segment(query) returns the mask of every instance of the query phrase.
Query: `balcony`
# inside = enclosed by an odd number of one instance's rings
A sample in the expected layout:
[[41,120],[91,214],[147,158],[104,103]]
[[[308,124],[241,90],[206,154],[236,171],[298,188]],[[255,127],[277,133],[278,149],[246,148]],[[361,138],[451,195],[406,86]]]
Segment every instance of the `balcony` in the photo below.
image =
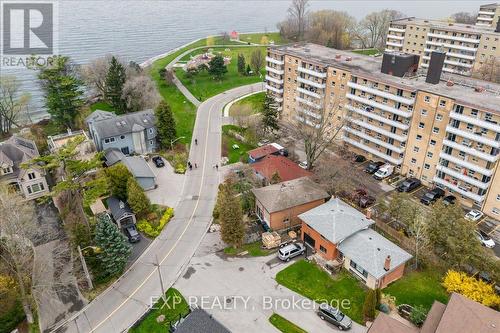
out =
[[427,36],[432,37],[445,39],[458,41],[470,43],[479,44],[480,42],[480,40],[478,39],[468,38],[456,36],[448,35],[444,34],[432,33],[428,32]]
[[494,16],[495,12],[493,11],[479,11],[478,14],[493,16]]
[[309,90],[298,87],[297,90],[297,91],[306,95],[320,99],[322,98],[322,95],[318,94],[314,92],[309,91]]
[[495,132],[496,133],[500,133],[500,125],[489,122],[479,119],[462,114],[457,113],[455,112],[451,112],[450,114],[450,118],[465,122],[484,128],[486,128]]
[[318,114],[314,112],[308,111],[310,110],[299,109],[298,112],[303,113],[316,119],[320,120],[322,117],[322,115],[320,114]]
[[493,17],[477,17],[477,20],[492,22],[493,21]]
[[344,128],[344,132],[345,131],[352,134],[364,139],[368,140],[378,145],[396,152],[399,153],[403,153],[405,149],[402,147],[398,147],[381,140],[371,136],[365,133],[351,128],[347,126],[345,127]]
[[378,127],[370,124],[364,121],[359,120],[351,117],[346,118],[353,123],[359,126],[370,130],[378,133],[387,137],[389,137],[400,142],[406,142],[408,136],[404,136],[396,134]]
[[481,202],[484,200],[485,196],[481,196],[475,193],[470,192],[466,191],[451,183],[447,181],[436,176],[433,179],[434,182],[438,184],[442,185],[446,187],[450,190],[471,199],[476,202]]
[[276,93],[281,94],[283,93],[283,89],[279,89],[274,87],[267,84],[265,86],[266,90],[270,90]]
[[369,93],[375,95],[396,101],[408,105],[413,105],[415,101],[415,99],[411,98],[407,98],[400,96],[396,95],[376,89],[362,85],[350,81],[347,83],[348,87],[349,87],[361,90]]
[[483,175],[492,177],[494,170],[484,168],[475,164],[465,161],[464,160],[454,156],[447,154],[444,152],[440,152],[439,157],[455,164],[482,174]]
[[480,18],[478,18],[478,22],[475,23],[476,26],[483,26],[487,27],[491,26],[491,23],[483,23],[479,22]]
[[373,119],[377,121],[382,122],[391,126],[393,126],[402,130],[408,130],[410,126],[393,120],[388,119],[377,114],[373,112],[365,111],[361,109],[355,107],[351,105],[346,105],[347,109],[365,117]]
[[499,155],[494,156],[477,150],[473,148],[464,145],[453,141],[447,140],[443,140],[443,144],[450,147],[464,152],[468,154],[479,158],[490,162],[496,162],[498,159]]
[[397,159],[383,153],[362,143],[350,138],[343,136],[344,141],[369,153],[385,160],[386,161],[395,165],[401,165],[403,161],[403,159]]
[[268,75],[266,75],[265,78],[267,80],[275,83],[278,84],[282,85],[284,81],[281,79],[277,79]]
[[403,44],[395,43],[396,42],[391,42],[387,41],[386,44],[387,45],[397,47],[403,47]]
[[280,69],[276,69],[272,67],[268,66],[266,66],[266,71],[279,75],[283,75],[284,74],[284,70]]
[[348,93],[346,95],[347,98],[355,101],[361,103],[372,106],[372,107],[393,113],[406,118],[410,118],[412,114],[411,112],[400,110],[378,102],[371,100],[355,95]]
[[404,36],[400,36],[389,34],[388,33],[387,38],[398,40],[404,40]]
[[449,60],[445,60],[444,63],[450,65],[462,67],[471,69],[473,66],[472,64],[464,63],[456,61]]
[[446,130],[447,132],[478,142],[485,144],[494,148],[500,148],[500,142],[481,136],[468,131],[453,127],[451,125],[447,125]]
[[300,72],[314,76],[320,78],[326,78],[327,74],[328,73],[322,72],[321,72],[309,69],[302,67],[299,66],[298,68],[298,72]]
[[472,52],[476,52],[477,50],[477,48],[468,47],[460,45],[455,44],[451,44],[442,42],[431,41],[427,40],[426,43],[426,44],[430,45],[439,46],[456,49],[468,51]]
[[454,170],[441,165],[436,165],[436,169],[448,175],[461,180],[471,185],[482,189],[486,189],[490,186],[490,182],[486,183],[480,181],[476,179],[469,176],[463,174]]
[[321,126],[318,124],[314,124],[313,122],[306,119],[302,117],[296,115],[295,118],[297,120],[300,122],[305,124],[311,127],[318,128]]
[[405,29],[402,29],[394,27],[389,27],[389,29],[387,30],[401,33],[405,33]]
[[323,89],[327,86],[323,83],[318,83],[301,77],[297,77],[297,81],[302,83],[318,88]]
[[296,98],[295,96],[296,101],[300,102],[301,103],[305,104],[311,107],[319,110],[323,109],[322,105],[316,103],[303,98],[297,96]]
[[277,65],[284,65],[284,60],[280,60],[267,56],[266,57],[266,61]]
[[[447,57],[448,56],[465,59],[468,60],[475,60],[475,56],[462,54],[461,53],[447,52],[446,53]],[[427,52],[431,53],[433,51],[437,51],[431,49],[425,48],[424,51]],[[430,59],[430,56],[425,55],[421,58],[426,59]]]

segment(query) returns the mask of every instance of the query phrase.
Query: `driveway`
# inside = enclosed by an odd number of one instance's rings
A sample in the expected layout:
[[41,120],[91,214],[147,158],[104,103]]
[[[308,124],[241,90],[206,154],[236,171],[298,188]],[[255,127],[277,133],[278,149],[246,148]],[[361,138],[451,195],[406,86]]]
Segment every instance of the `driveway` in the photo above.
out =
[[[274,311],[309,332],[333,332],[336,328],[320,319],[312,308],[312,304],[308,304],[309,300],[290,290],[278,284],[274,278],[277,273],[291,263],[284,263],[280,261],[273,255],[265,257],[245,258],[229,258],[220,252],[214,252],[224,247],[216,233],[207,234],[195,255],[174,286],[182,293],[191,304],[195,304],[202,307],[230,330],[234,332],[279,332],[267,321]],[[366,328],[355,323],[350,332],[360,333],[366,332]],[[297,305],[291,307],[292,302]]]
[[185,175],[175,173],[173,168],[170,163],[164,160],[165,166],[161,168],[157,168],[151,160],[148,163],[156,178],[157,188],[145,192],[152,203],[176,208],[181,198],[179,193],[182,193],[185,179]]

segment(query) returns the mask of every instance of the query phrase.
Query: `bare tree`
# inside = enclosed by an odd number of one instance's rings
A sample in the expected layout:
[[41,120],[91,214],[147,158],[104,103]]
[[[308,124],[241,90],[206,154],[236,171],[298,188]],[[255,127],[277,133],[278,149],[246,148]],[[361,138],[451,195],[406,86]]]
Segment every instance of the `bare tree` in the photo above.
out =
[[361,35],[364,40],[364,44],[368,47],[374,47],[381,48],[385,45],[388,28],[391,21],[400,18],[405,15],[399,11],[386,9],[381,11],[368,14],[360,23],[360,25],[363,31],[362,35]]
[[257,49],[253,51],[251,55],[251,65],[256,75],[258,75],[260,72],[264,64],[264,56],[261,50],[259,49]]
[[484,80],[493,82],[500,83],[500,57],[496,57],[490,56],[479,68],[474,76],[476,76]]
[[135,76],[127,80],[124,85],[122,96],[126,103],[127,111],[138,111],[146,109],[154,109],[159,103],[161,99],[155,84],[150,77],[144,74]]
[[472,12],[458,12],[454,14],[450,17],[457,23],[470,24],[475,24],[476,22],[477,14]]
[[106,56],[98,58],[94,60],[88,64],[83,65],[80,70],[81,71],[81,75],[84,81],[89,88],[94,89],[95,93],[101,96],[105,96],[105,83],[106,79],[109,69],[112,56],[107,54]]
[[[292,3],[288,9],[288,17],[283,24],[286,25],[289,30],[288,32],[293,34],[295,38],[299,40],[303,40],[306,29],[307,21],[308,9],[309,5],[308,0],[293,0]],[[281,26],[280,29],[281,32]]]
[[21,95],[19,91],[20,83],[14,76],[2,76],[0,79],[0,134],[6,135],[11,132],[12,127],[18,125],[18,120],[21,113],[28,106],[30,99],[30,95],[26,93]]
[[310,14],[308,18],[308,23],[307,30],[305,33],[306,40],[319,44],[339,49],[349,48],[351,41],[351,31],[356,25],[355,19],[345,12],[330,10],[320,10]]

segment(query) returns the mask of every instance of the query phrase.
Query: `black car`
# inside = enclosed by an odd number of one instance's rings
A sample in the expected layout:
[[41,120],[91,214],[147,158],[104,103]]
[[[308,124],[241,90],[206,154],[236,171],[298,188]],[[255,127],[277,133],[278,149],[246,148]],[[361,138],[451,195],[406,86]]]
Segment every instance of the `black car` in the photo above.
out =
[[124,228],[124,232],[128,239],[130,243],[135,243],[140,241],[140,235],[137,230],[135,226],[136,225],[130,225],[125,227]]
[[416,178],[408,178],[400,184],[397,188],[398,191],[401,192],[409,192],[413,190],[414,189],[418,188],[421,184],[420,180],[419,180]]
[[163,160],[160,156],[156,156],[152,158],[152,160],[157,168],[164,167],[165,165],[164,161]]
[[352,324],[352,320],[336,308],[331,306],[326,303],[321,303],[317,313],[320,318],[329,322],[338,327],[339,330],[347,330],[351,328]]
[[385,164],[384,162],[377,162],[371,161],[366,167],[364,170],[366,173],[370,174],[374,174],[381,166]]
[[436,201],[440,198],[444,197],[445,193],[444,190],[443,190],[439,188],[436,188],[424,194],[420,201],[422,203],[426,205],[428,205]]
[[361,163],[365,161],[366,161],[366,157],[362,155],[355,155],[352,160],[352,161],[357,163]]
[[446,205],[450,205],[455,203],[456,201],[456,197],[452,195],[449,195],[443,198],[443,203]]

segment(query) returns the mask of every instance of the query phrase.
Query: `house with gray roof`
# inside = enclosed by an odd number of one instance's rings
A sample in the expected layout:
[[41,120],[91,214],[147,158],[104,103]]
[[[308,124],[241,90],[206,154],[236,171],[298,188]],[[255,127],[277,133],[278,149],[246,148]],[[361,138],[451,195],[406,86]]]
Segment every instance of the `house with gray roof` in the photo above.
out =
[[204,310],[199,308],[195,308],[185,317],[175,324],[171,332],[180,333],[203,333],[207,332],[214,333],[229,333],[231,332]]
[[333,198],[325,203],[299,215],[298,218],[302,221],[301,236],[305,244],[316,251],[319,255],[328,261],[342,262],[343,266],[355,276],[365,283],[370,289],[383,288],[403,275],[406,262],[411,259],[411,255],[370,228],[375,222],[353,207],[338,198]]
[[13,136],[0,144],[0,182],[14,187],[21,192],[24,197],[29,200],[38,198],[49,193],[49,188],[45,176],[45,172],[41,167],[33,166],[23,169],[22,164],[40,156],[37,148],[35,142],[18,136]]
[[136,223],[136,219],[135,215],[127,203],[113,196],[106,199],[106,203],[113,219],[117,224],[119,228],[125,227]]
[[157,130],[155,124],[156,120],[153,110],[148,110],[120,115],[116,115],[109,111],[96,110],[86,118],[86,123],[88,127],[90,136],[93,140],[98,151],[114,148],[121,151],[126,155],[154,153],[157,148]]
[[105,164],[108,167],[121,162],[124,164],[138,183],[145,191],[150,190],[156,188],[156,177],[150,166],[145,159],[139,156],[125,156],[120,150],[114,149],[107,149],[104,154]]

